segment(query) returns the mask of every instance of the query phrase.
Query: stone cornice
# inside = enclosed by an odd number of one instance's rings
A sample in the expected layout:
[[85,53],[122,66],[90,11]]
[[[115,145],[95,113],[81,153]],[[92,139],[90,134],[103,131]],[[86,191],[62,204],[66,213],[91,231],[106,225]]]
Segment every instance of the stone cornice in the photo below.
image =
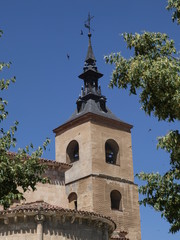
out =
[[109,180],[116,181],[128,184],[131,184],[137,186],[137,184],[136,184],[132,181],[124,179],[117,177],[113,177],[108,175],[102,174],[90,174],[81,178],[79,178],[73,181],[66,183],[64,184],[67,185],[74,183],[83,179],[89,178],[90,177],[94,177],[101,178]]
[[129,132],[133,126],[127,123],[113,119],[105,117],[89,112],[80,116],[79,117],[67,122],[56,128],[52,131],[56,134],[56,136],[64,132],[69,129],[73,128],[74,127],[82,124],[89,121],[96,123],[96,124],[105,125],[112,128],[117,129],[123,130]]

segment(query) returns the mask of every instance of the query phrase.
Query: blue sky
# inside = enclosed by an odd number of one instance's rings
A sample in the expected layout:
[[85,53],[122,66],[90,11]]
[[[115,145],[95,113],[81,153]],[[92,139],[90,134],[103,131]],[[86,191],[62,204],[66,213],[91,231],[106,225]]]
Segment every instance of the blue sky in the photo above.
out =
[[[165,10],[166,1],[158,0],[89,0],[33,0],[29,1],[19,0],[0,0],[1,5],[0,28],[5,32],[0,41],[1,61],[12,61],[11,69],[2,73],[4,77],[16,75],[17,80],[16,84],[12,85],[7,92],[3,94],[8,100],[9,117],[4,126],[9,127],[16,119],[20,122],[17,134],[18,143],[17,147],[23,147],[31,142],[36,146],[40,146],[47,136],[51,139],[51,143],[44,155],[45,158],[55,159],[54,135],[51,131],[66,121],[71,115],[76,107],[75,103],[79,95],[82,82],[78,77],[82,72],[88,45],[87,30],[83,27],[89,11],[94,17],[92,24],[93,31],[92,41],[93,49],[97,62],[98,70],[105,75],[100,81],[103,93],[107,98],[107,104],[114,114],[124,121],[130,123],[134,126],[132,133],[134,173],[142,171],[149,172],[165,172],[168,167],[168,154],[156,149],[156,138],[165,134],[171,129],[179,127],[179,121],[172,124],[164,122],[159,122],[153,117],[146,116],[144,112],[140,110],[140,106],[137,96],[129,96],[126,91],[117,89],[111,90],[108,85],[113,67],[105,64],[103,57],[109,53],[120,51],[125,58],[131,56],[120,34],[124,32],[140,33],[143,31],[164,32],[174,39],[177,49],[180,50],[180,26],[171,22],[171,13]],[[176,240],[180,239],[180,233],[173,235],[168,233],[169,225],[153,209],[141,207],[141,218],[142,240],[158,239],[169,240]],[[85,34],[80,35],[81,28]],[[71,56],[67,60],[67,54]]]

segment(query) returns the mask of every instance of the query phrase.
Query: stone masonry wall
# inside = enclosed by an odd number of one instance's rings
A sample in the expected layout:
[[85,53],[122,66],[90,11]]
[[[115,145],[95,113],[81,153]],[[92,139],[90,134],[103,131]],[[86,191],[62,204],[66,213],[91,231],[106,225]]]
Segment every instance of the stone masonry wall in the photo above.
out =
[[3,240],[37,240],[37,226],[35,220],[31,221],[30,218],[25,218],[27,219],[21,218],[20,217],[16,223],[14,220],[14,218],[10,218],[8,221],[8,225],[7,223],[5,224],[3,219],[0,219],[0,239]]
[[[117,231],[124,231],[128,232],[128,233],[127,237],[131,240],[140,240],[141,238],[140,222],[140,218],[138,198],[138,193],[137,186],[132,184],[124,183],[105,179],[101,178],[93,177],[93,211],[104,215],[109,216],[116,222],[117,226],[116,232]],[[111,203],[110,194],[112,190],[117,190],[121,193],[122,197],[122,211],[118,210],[112,210],[111,207]]]
[[[92,153],[92,169],[93,173],[102,174],[108,175],[114,177],[119,177],[127,180],[134,181],[133,169],[132,152],[131,133],[123,130],[124,129],[117,129],[102,124],[102,125],[97,124],[92,122],[91,127],[91,131]],[[119,165],[115,165],[106,163],[105,158],[105,143],[108,139],[112,139],[116,141],[119,147],[119,156],[117,156],[121,159],[118,159],[120,163]]]
[[67,163],[66,162],[66,150],[68,145],[72,140],[76,140],[79,144],[79,159],[78,161],[73,163],[73,168],[69,169],[65,174],[66,183],[70,182],[81,177],[88,175],[92,172],[91,151],[91,130],[91,126],[90,122],[87,122],[75,127],[70,129],[63,133],[57,136],[56,137],[55,141],[56,151],[56,161],[63,162]]
[[50,178],[48,179],[51,179],[51,182],[46,184],[38,184],[37,186],[37,190],[33,191],[35,192],[29,191],[24,194],[27,204],[29,202],[42,201],[42,200],[50,204],[58,206],[65,208],[68,208],[68,202],[65,190],[65,179],[64,172],[62,172],[56,169],[49,168],[46,172],[46,176]]
[[77,209],[83,211],[93,211],[93,199],[92,178],[87,178],[75,182],[71,184],[66,185],[66,195],[68,196],[70,193],[75,192],[77,195]]
[[[76,219],[72,221],[73,217],[59,217],[57,215],[53,217],[51,216],[45,216],[43,221],[37,222],[35,215],[31,214],[33,215],[26,217],[25,220],[23,216],[19,217],[16,216],[16,221],[14,217],[10,217],[7,223],[5,224],[3,219],[0,219],[0,239],[3,240],[67,240],[75,240],[73,239],[80,240],[109,240],[108,228],[103,228],[101,223],[99,226],[94,220],[94,222],[87,219]],[[65,218],[65,221],[62,221],[63,218]]]

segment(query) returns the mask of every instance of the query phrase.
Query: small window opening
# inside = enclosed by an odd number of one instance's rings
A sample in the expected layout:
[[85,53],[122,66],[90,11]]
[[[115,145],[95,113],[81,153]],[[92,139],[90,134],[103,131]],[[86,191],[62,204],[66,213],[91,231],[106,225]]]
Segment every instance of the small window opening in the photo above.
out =
[[74,201],[74,207],[76,211],[77,209],[77,201]]
[[69,207],[70,209],[74,209],[77,210],[77,206],[78,208],[77,203],[77,195],[74,191],[73,193],[70,193],[68,197],[69,203]]
[[72,163],[79,160],[79,145],[77,141],[76,140],[72,140],[74,141],[71,141],[68,145],[66,152],[67,159],[67,163]]
[[117,143],[112,139],[108,139],[105,144],[106,161],[107,163],[112,164],[117,164],[118,166],[119,162],[119,147]]
[[119,191],[115,190],[113,190],[110,195],[111,201],[111,209],[114,210],[122,210],[122,200],[121,193]]

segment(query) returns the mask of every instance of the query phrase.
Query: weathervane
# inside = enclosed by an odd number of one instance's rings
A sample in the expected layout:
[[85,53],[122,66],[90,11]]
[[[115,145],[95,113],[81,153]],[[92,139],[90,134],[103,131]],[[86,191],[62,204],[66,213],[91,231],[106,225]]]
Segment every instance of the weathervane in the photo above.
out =
[[95,31],[91,28],[90,22],[91,23],[92,18],[94,18],[94,16],[90,16],[90,13],[88,13],[88,18],[85,22],[84,26],[89,29],[89,33],[91,33],[91,30]]

